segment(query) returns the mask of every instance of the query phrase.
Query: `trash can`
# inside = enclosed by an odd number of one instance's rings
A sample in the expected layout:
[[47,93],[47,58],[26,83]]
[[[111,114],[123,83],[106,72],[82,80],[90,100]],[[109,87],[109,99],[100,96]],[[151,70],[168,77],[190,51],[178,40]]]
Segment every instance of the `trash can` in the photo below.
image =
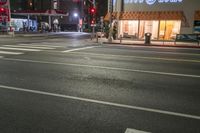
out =
[[151,44],[151,38],[152,34],[150,33],[145,33],[145,44]]

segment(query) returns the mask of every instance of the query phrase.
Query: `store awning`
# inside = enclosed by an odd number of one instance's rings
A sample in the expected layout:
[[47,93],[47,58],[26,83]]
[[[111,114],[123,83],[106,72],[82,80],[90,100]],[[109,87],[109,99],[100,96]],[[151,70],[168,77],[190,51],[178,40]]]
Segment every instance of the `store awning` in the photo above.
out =
[[[113,16],[117,18],[117,16],[119,20],[185,20],[185,16],[183,12],[184,11],[136,11],[134,12],[123,12],[115,13],[117,12],[112,13]],[[109,14],[108,12],[104,19],[105,20],[109,20]]]
[[[116,19],[119,18],[120,14],[121,13],[115,12],[113,12],[112,15],[112,19]],[[108,12],[104,18],[104,21],[109,21],[110,16],[110,12],[109,14]]]
[[30,10],[15,10],[11,12],[11,14],[16,15],[28,15],[43,16],[68,16],[68,14],[62,11],[58,10],[34,10],[36,11]]
[[194,16],[195,20],[200,20],[200,10],[195,12],[195,18]]

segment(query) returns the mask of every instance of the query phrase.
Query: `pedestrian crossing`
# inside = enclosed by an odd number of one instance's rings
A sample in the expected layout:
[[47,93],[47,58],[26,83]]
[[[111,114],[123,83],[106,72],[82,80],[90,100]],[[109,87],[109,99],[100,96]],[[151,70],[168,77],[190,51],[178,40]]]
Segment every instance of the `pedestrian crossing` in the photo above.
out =
[[39,44],[18,44],[16,45],[1,45],[0,48],[0,58],[3,58],[4,56],[13,55],[21,55],[26,53],[27,52],[38,52],[48,50],[52,50],[56,49],[60,47],[63,47],[61,46],[46,45],[42,44],[41,45]]

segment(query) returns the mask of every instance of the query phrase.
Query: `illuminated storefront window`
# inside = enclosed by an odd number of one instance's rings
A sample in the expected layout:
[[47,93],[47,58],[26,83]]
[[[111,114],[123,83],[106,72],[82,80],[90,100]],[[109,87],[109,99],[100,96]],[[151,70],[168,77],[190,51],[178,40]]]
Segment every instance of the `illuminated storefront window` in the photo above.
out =
[[144,39],[145,32],[146,33],[151,33],[152,35],[152,39],[158,39],[158,33],[159,21],[140,21],[139,35],[139,39]]
[[120,26],[119,35],[121,35],[124,37],[129,37],[139,39],[144,39],[145,35],[145,33],[151,33],[152,35],[152,39],[157,40],[170,40],[175,39],[176,35],[180,33],[181,21],[160,20],[162,21],[156,20],[148,21],[144,20],[138,21],[140,20],[124,20],[120,21]]
[[120,30],[120,35],[124,35],[122,36],[124,37],[128,36],[133,38],[137,38],[138,34],[138,25],[139,21],[135,21],[131,20],[132,21],[124,20],[126,21],[121,21],[120,26],[121,27]]
[[159,35],[159,39],[162,40],[170,40],[175,39],[177,33],[178,34],[180,33],[181,21],[167,21],[163,20],[161,21],[160,22]]

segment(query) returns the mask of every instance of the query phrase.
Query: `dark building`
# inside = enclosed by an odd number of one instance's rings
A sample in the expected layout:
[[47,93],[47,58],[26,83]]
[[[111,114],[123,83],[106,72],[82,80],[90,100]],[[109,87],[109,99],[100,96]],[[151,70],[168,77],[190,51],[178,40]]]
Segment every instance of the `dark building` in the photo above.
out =
[[[90,29],[91,31],[91,24],[92,20],[94,20],[93,22],[98,25],[100,21],[100,17],[105,15],[107,11],[107,0],[95,0],[96,5],[95,8],[92,2],[94,0],[10,0],[12,16],[12,25],[15,29],[16,30],[24,29],[25,26],[28,30],[32,27],[36,27],[33,29],[39,30],[38,27],[41,27],[41,23],[45,23],[50,26],[48,27],[51,29],[55,27],[54,23],[58,21],[58,25],[63,31],[68,30],[72,30],[76,31],[79,29],[83,30],[86,29]],[[90,9],[94,7],[95,9],[95,13],[91,13]]]
[[51,9],[52,7],[52,2],[54,1],[50,0],[10,0],[11,5],[11,9],[14,10],[40,10]]
[[[58,30],[59,26],[61,21],[64,16],[67,16],[67,12],[60,10],[59,6],[60,4],[60,0],[10,0],[11,9],[12,15],[12,23],[14,28],[15,26],[15,29],[19,30],[20,28],[24,30],[24,28],[28,30],[33,30],[32,27],[37,31],[38,30],[43,30],[40,28],[44,28],[47,30]],[[39,27],[40,29],[37,28]]]
[[[75,25],[85,31],[91,31],[91,23],[93,19],[94,21],[94,23],[97,24],[100,22],[100,17],[105,15],[107,11],[107,0],[95,0],[95,7],[94,6],[92,2],[94,1],[92,0],[60,0],[60,9],[68,12],[68,16],[63,18],[62,21],[63,25],[63,29],[64,31],[67,27],[67,30],[69,30]],[[91,13],[91,9],[94,8],[96,8],[95,9],[94,13]],[[77,14],[77,16],[74,15]]]

